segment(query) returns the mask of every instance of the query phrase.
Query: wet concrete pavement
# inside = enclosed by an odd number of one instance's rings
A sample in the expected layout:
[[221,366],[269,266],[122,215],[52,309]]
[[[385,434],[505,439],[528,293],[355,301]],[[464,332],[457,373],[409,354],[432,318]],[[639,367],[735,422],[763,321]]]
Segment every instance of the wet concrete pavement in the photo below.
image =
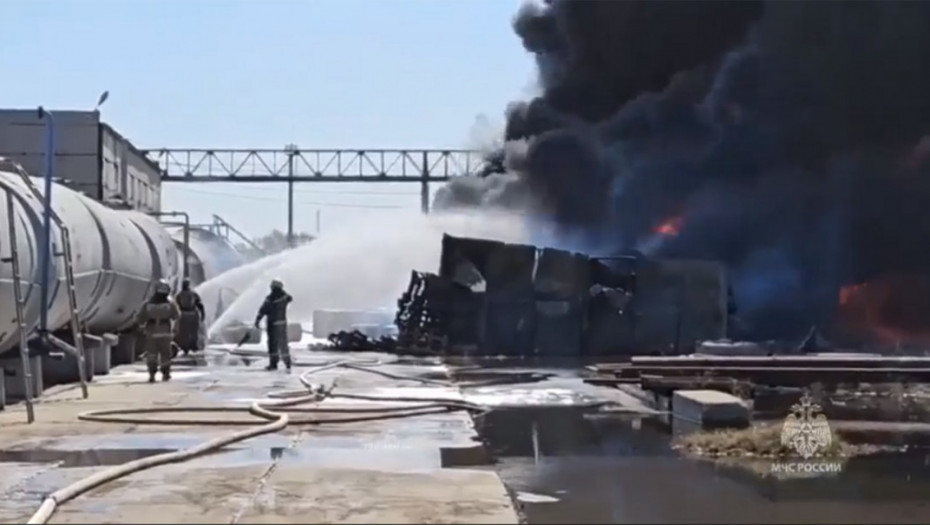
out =
[[[64,505],[52,522],[157,523],[257,522],[482,523],[516,523],[518,512],[530,523],[924,523],[929,509],[923,500],[930,487],[930,456],[923,454],[849,462],[840,476],[785,483],[748,474],[746,469],[684,459],[671,450],[668,431],[658,428],[655,417],[617,413],[616,404],[630,411],[649,411],[634,396],[619,390],[582,384],[576,370],[548,367],[515,368],[509,364],[492,370],[452,369],[457,387],[426,386],[343,369],[328,370],[314,377],[323,384],[336,380],[336,392],[399,397],[463,399],[495,408],[473,419],[462,412],[362,423],[296,427],[181,464],[160,467],[111,483]],[[23,522],[47,494],[103,468],[143,456],[190,447],[243,427],[126,425],[76,422],[76,415],[86,410],[135,406],[245,405],[273,390],[297,388],[297,373],[264,373],[260,359],[245,367],[240,359],[221,352],[207,354],[211,365],[179,368],[172,383],[147,385],[141,366],[122,367],[94,383],[89,400],[80,400],[78,389],[47,395],[37,409],[38,423],[27,427],[21,407],[0,415],[0,522]],[[447,377],[450,370],[421,358],[384,365],[379,370],[434,379]],[[466,386],[514,372],[552,375],[543,381],[516,385]],[[298,359],[319,364],[336,358],[393,359],[375,355],[296,352]],[[359,407],[371,402],[332,398],[320,406]],[[216,414],[198,414],[191,417],[220,417]]]
[[[334,425],[293,426],[278,434],[258,437],[220,452],[180,464],[161,466],[112,482],[63,505],[51,522],[98,523],[177,523],[246,522],[514,523],[517,519],[513,505],[475,435],[471,418],[465,412],[447,412],[410,418]],[[173,426],[79,422],[76,417],[80,412],[113,408],[246,405],[252,400],[262,398],[270,391],[299,388],[297,367],[292,374],[264,372],[258,359],[250,367],[224,353],[207,352],[209,366],[177,367],[171,382],[149,385],[142,365],[127,365],[93,382],[88,400],[81,399],[79,389],[46,392],[36,409],[37,423],[26,425],[23,407],[14,405],[0,415],[0,522],[25,522],[47,494],[109,466],[145,456],[189,447],[242,428],[230,426]],[[312,377],[324,385],[336,380],[336,392],[384,396],[461,398],[455,388],[425,387],[414,382],[394,380],[353,370],[331,369]],[[355,354],[351,356],[295,351],[297,360],[318,363],[336,358],[367,359],[388,357]],[[441,367],[386,364],[378,369],[406,375],[443,372]],[[332,399],[318,405],[332,408],[386,405],[368,401]],[[250,414],[190,414],[191,418],[255,420]],[[337,414],[319,414],[320,418],[346,416]]]

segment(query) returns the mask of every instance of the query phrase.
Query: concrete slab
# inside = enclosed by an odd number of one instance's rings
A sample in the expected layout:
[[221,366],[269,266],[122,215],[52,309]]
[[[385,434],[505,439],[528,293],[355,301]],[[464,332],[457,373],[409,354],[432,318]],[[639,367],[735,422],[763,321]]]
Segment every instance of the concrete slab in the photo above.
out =
[[84,334],[84,343],[85,355],[92,356],[92,371],[94,376],[100,376],[107,375],[112,367],[112,344],[111,339],[94,335]]
[[[70,354],[64,353],[57,356],[41,356],[42,364],[43,378],[44,384],[52,385],[65,384],[78,382],[80,377],[78,367],[77,358]],[[85,350],[85,358],[84,362],[85,374],[85,378],[89,381],[93,380],[95,365],[95,352]]]
[[[66,504],[52,519],[52,523],[361,523],[517,523],[517,515],[499,478],[473,449],[480,446],[469,415],[459,412],[443,412],[415,417],[326,425],[326,419],[346,417],[336,412],[313,414],[319,424],[299,427],[293,425],[279,433],[237,444],[224,451],[180,464],[156,467],[105,485]],[[170,382],[149,384],[143,364],[119,366],[89,385],[89,399],[83,399],[77,386],[55,387],[36,407],[36,423],[27,425],[21,404],[9,406],[0,416],[0,522],[25,522],[46,494],[93,473],[135,458],[193,446],[244,427],[221,424],[232,420],[255,422],[245,409],[252,399],[261,399],[269,392],[298,387],[297,374],[264,372],[261,362],[251,365],[176,366]],[[81,412],[119,408],[153,408],[178,406],[243,407],[243,412],[170,414],[220,423],[185,426],[78,422],[77,417]],[[454,389],[442,389],[345,369],[328,369],[310,377],[325,385],[337,380],[336,392],[380,394],[398,393],[462,399]],[[408,406],[412,403],[333,399],[322,402],[329,408]],[[294,350],[297,361],[319,363],[346,358],[346,354],[310,352],[300,348]],[[384,364],[378,370],[409,376],[425,374],[423,366]],[[392,359],[381,354],[351,355],[355,359]],[[206,361],[213,363],[218,350],[206,349]],[[295,414],[294,419],[312,415]]]
[[396,332],[396,328],[392,325],[376,324],[357,324],[351,326],[351,331],[357,331],[372,339],[380,339],[378,338],[389,336]]
[[108,375],[112,367],[112,347],[102,342],[94,351],[93,360],[94,358],[94,364],[93,372],[94,376],[103,376]]
[[304,335],[303,330],[301,323],[292,322],[294,323],[288,323],[286,329],[287,337],[287,342],[292,343],[300,342]]
[[703,341],[697,346],[696,353],[700,355],[721,356],[764,356],[768,355],[769,351],[758,344],[753,342],[735,341]]
[[128,333],[118,335],[118,342],[113,348],[111,354],[111,365],[115,366],[132,363],[136,360],[136,338],[134,334]]
[[228,468],[192,470],[177,466],[167,466],[161,471],[151,470],[106,485],[63,506],[50,521],[57,523],[133,523],[150,524],[165,523],[166,517],[171,517],[173,523],[230,523],[232,518],[249,502],[253,493],[268,469],[268,464],[244,468]]
[[[508,495],[494,472],[484,471],[454,470],[400,473],[372,471],[361,476],[345,470],[331,469],[308,470],[293,466],[281,465],[272,472],[240,515],[242,523],[515,523],[514,509]],[[367,494],[365,499],[379,502],[374,506],[358,499],[358,494]]]
[[674,392],[672,399],[672,419],[674,425],[703,429],[724,428],[739,428],[747,426],[750,420],[750,412],[745,402],[739,398],[730,394],[713,390],[679,390]]
[[85,349],[84,356],[84,364],[85,368],[84,372],[86,381],[92,381],[95,376],[95,370],[97,367],[96,363],[98,352],[87,352]]
[[[22,359],[18,356],[0,360],[0,368],[4,369],[13,373],[13,376],[6,376],[4,386],[6,399],[11,402],[15,399],[25,399],[25,388],[23,379]],[[33,381],[33,393],[35,397],[40,397],[44,389],[42,360],[39,356],[30,357],[30,365]]]

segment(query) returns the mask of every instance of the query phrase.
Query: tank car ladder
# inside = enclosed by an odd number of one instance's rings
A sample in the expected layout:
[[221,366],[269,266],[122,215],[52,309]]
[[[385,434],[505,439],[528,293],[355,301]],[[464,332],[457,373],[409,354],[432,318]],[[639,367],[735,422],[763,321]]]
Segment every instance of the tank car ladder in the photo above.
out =
[[25,321],[24,308],[22,296],[21,282],[16,235],[15,214],[14,206],[15,202],[11,191],[7,188],[7,213],[10,242],[10,259],[3,258],[3,262],[10,262],[12,267],[13,290],[15,305],[15,313],[20,342],[20,353],[22,361],[22,377],[23,381],[27,416],[27,422],[31,424],[35,419],[33,403],[34,394],[33,389],[34,384],[28,347],[27,328]]
[[[70,317],[70,324],[83,399],[87,399],[89,395],[87,386],[86,373],[85,354],[77,306],[71,247],[69,230],[53,210],[47,210],[49,216],[59,228],[62,245],[62,251],[52,253],[56,257],[63,258],[68,296]],[[27,172],[17,165],[15,170],[35,198],[43,203],[43,197]]]
[[85,353],[79,320],[76,296],[74,273],[69,230],[59,223],[62,241],[62,252],[56,255],[61,255],[63,259],[64,263],[69,304],[69,310],[71,314],[70,325],[75,348],[77,353],[77,359],[79,370],[79,375],[82,391],[82,398],[87,399],[89,395],[87,385],[86,372]]

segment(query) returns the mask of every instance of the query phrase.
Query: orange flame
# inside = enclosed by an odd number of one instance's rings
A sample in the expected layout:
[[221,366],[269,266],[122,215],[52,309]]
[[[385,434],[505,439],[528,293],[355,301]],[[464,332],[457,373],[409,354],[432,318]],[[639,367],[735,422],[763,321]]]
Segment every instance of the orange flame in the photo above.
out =
[[654,233],[664,235],[674,236],[680,233],[682,218],[677,216],[667,219],[654,229]]
[[874,279],[868,282],[844,286],[839,290],[839,302],[841,319],[847,330],[886,344],[907,343],[930,343],[930,324],[926,321],[930,310],[930,281],[926,277],[907,275],[890,275]]
[[839,305],[848,305],[852,303],[858,295],[862,293],[866,287],[866,283],[847,285],[840,288],[839,293]]

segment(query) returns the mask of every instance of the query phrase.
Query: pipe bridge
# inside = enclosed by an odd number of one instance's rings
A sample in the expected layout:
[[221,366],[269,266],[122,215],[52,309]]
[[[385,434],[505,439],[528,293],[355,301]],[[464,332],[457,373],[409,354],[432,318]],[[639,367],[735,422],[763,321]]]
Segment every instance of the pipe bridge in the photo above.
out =
[[293,183],[298,182],[414,182],[421,184],[421,205],[424,212],[429,210],[429,183],[445,181],[453,177],[472,174],[481,170],[485,163],[481,153],[473,150],[455,149],[301,149],[295,146],[290,146],[280,149],[207,149],[167,148],[144,150],[146,157],[159,165],[162,182],[288,182],[289,203],[293,198]]

